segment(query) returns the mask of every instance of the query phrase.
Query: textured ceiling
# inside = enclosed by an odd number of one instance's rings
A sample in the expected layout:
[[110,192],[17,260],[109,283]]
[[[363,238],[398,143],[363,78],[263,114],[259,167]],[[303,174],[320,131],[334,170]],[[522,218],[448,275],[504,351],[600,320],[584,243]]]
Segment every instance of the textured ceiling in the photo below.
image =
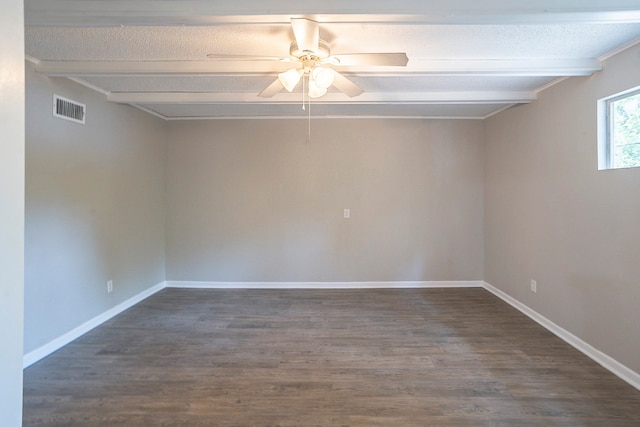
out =
[[[489,0],[484,7],[469,0],[434,1],[427,11],[421,2],[399,2],[396,14],[380,1],[348,2],[348,6],[322,6],[331,13],[280,14],[283,1],[243,1],[234,6],[213,5],[206,1],[130,1],[126,2],[92,1],[26,0],[26,54],[40,72],[53,76],[68,77],[104,93],[110,101],[132,104],[165,118],[302,117],[300,89],[291,94],[283,91],[268,100],[256,95],[276,79],[277,74],[292,65],[281,62],[223,61],[207,59],[207,54],[288,57],[289,44],[295,39],[288,18],[305,16],[320,21],[320,37],[328,43],[332,53],[405,52],[410,60],[406,67],[383,67],[361,66],[337,67],[344,75],[364,90],[362,95],[350,98],[332,88],[326,96],[313,101],[312,115],[326,117],[440,117],[483,118],[512,105],[535,101],[537,92],[563,76],[587,76],[599,70],[601,56],[640,38],[640,1],[585,1],[578,7],[575,1],[539,1],[539,8],[515,6],[505,0]],[[315,10],[311,2],[300,2],[299,11]]]
[[[638,35],[640,24],[566,24],[544,25],[470,25],[466,26],[436,25],[411,25],[322,23],[321,38],[329,43],[334,53],[405,51],[411,59],[481,59],[576,58],[595,57]],[[100,27],[84,28],[44,27],[26,28],[26,38],[30,54],[41,59],[70,60],[205,60],[207,53],[288,56],[289,44],[294,38],[289,24],[220,25],[205,27]]]

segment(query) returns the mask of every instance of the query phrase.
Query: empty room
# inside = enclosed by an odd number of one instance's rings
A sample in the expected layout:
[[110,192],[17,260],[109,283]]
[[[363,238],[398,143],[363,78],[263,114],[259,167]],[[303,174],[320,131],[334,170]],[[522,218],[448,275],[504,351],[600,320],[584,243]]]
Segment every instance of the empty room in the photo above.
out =
[[325,2],[159,0],[108,1],[10,0],[0,20],[2,141],[0,161],[0,425],[5,426],[368,426],[640,426],[640,2],[627,0],[535,1],[488,0]]

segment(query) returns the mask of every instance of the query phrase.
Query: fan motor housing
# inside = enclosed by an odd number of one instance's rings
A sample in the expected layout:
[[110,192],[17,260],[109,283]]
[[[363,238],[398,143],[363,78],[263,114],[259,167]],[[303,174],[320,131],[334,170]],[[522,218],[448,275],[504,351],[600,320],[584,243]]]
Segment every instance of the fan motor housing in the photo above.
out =
[[319,40],[318,48],[316,52],[310,51],[304,51],[300,49],[295,41],[291,43],[290,48],[290,55],[295,58],[299,59],[304,58],[308,56],[314,56],[322,59],[326,58],[330,56],[330,50],[328,45],[324,40]]

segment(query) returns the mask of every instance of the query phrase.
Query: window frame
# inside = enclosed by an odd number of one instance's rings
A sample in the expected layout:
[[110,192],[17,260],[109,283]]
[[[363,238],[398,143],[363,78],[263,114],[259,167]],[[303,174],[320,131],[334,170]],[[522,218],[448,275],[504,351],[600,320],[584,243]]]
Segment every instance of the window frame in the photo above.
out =
[[617,167],[614,166],[615,137],[613,120],[614,120],[613,106],[615,102],[633,96],[640,95],[640,86],[633,88],[599,100],[598,105],[598,170],[605,170],[625,169],[639,167],[640,165],[633,166]]

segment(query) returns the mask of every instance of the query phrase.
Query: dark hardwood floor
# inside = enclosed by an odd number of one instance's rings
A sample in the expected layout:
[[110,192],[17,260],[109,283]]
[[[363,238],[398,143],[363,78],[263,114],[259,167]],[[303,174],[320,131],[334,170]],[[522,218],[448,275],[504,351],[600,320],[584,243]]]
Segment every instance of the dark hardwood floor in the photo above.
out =
[[63,426],[295,426],[408,427],[429,426],[640,426],[640,392],[483,289],[343,290],[223,290],[165,289],[24,371],[24,425]]

